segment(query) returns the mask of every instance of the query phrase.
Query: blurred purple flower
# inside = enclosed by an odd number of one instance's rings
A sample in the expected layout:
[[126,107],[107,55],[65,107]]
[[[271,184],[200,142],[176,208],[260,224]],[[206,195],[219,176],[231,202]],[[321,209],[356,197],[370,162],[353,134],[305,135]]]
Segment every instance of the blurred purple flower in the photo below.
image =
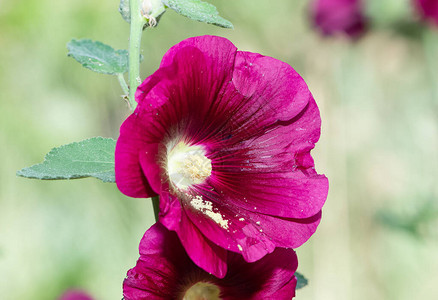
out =
[[66,291],[59,297],[59,300],[92,300],[94,299],[85,292],[85,291],[78,289],[70,289]]
[[150,197],[160,194],[160,209],[159,220],[167,229],[176,231],[189,256],[198,266],[220,278],[225,276],[228,251],[240,253],[248,263],[257,261],[277,247],[296,248],[305,242],[315,231],[320,221],[322,207],[327,197],[328,179],[316,173],[310,152],[320,135],[320,121],[319,110],[305,82],[294,69],[285,63],[259,54],[240,51],[227,39],[213,36],[202,36],[185,40],[174,46],[164,55],[159,69],[140,85],[136,93],[137,109],[122,125],[115,153],[115,169],[117,185],[124,194],[134,197]]
[[314,24],[324,35],[328,35],[345,34],[354,38],[358,37],[365,32],[367,23],[364,14],[364,9],[361,0],[314,0],[311,4],[311,13]]
[[436,26],[438,26],[438,0],[413,0],[416,7],[418,11],[424,19],[430,20],[433,21]]
[[227,274],[223,279],[219,279],[199,268],[189,258],[175,233],[167,230],[162,224],[156,222],[145,234],[140,243],[139,250],[140,256],[135,267],[129,270],[123,284],[123,294],[125,300],[131,300],[204,299],[290,299],[295,296],[296,279],[294,275],[298,262],[295,252],[291,249],[277,249],[260,260],[254,263],[246,263],[240,254],[230,252],[227,261],[229,266]]

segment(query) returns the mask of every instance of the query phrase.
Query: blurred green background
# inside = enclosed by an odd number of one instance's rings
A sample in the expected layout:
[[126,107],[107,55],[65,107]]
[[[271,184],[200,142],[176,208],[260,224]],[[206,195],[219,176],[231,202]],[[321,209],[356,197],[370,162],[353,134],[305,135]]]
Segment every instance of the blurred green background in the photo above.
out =
[[[330,190],[320,227],[308,243],[298,249],[299,269],[309,280],[309,286],[297,292],[297,299],[339,300],[364,299],[434,299],[438,293],[438,108],[438,29],[415,25],[417,19],[407,0],[368,1],[367,11],[374,25],[360,41],[352,42],[343,37],[323,38],[311,27],[308,17],[307,1],[293,0],[262,1],[240,0],[236,1],[212,1],[223,16],[233,22],[235,30],[222,29],[188,20],[171,11],[166,12],[157,28],[146,30],[143,37],[142,77],[149,75],[158,67],[161,57],[170,46],[189,36],[211,34],[227,37],[242,50],[257,52],[288,62],[305,78],[320,107],[323,122],[321,139],[313,153],[318,171],[327,175],[330,180]],[[77,0],[1,0],[0,5],[0,158],[0,299],[55,299],[66,289],[73,287],[85,289],[97,299],[120,299],[122,282],[127,270],[133,266],[138,256],[138,244],[143,232],[154,222],[150,200],[128,198],[120,194],[114,184],[106,184],[94,179],[49,182],[16,178],[15,171],[38,162],[52,147],[94,136],[117,137],[120,124],[129,113],[120,96],[122,92],[115,77],[92,73],[67,56],[66,44],[72,38],[89,38],[99,40],[118,49],[126,48],[128,43],[128,26],[117,13],[118,1]]]

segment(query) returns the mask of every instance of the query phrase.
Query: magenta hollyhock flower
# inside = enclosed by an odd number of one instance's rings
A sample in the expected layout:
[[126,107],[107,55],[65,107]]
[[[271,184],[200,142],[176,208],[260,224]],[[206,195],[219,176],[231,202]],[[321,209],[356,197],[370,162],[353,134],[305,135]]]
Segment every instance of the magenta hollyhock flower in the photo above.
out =
[[324,35],[333,35],[342,33],[352,37],[357,37],[364,33],[366,26],[366,19],[364,16],[364,10],[361,0],[315,0],[311,5],[311,13],[314,24]]
[[93,300],[93,298],[84,291],[79,289],[70,289],[66,291],[59,297],[59,300]]
[[279,248],[255,263],[246,263],[241,255],[232,252],[228,255],[227,260],[229,267],[226,276],[220,279],[206,272],[194,264],[185,251],[176,233],[168,230],[160,223],[156,223],[146,232],[141,241],[139,248],[140,256],[135,267],[129,270],[123,284],[123,295],[125,300],[136,300],[145,299],[151,300],[170,299],[290,299],[295,296],[295,289],[297,280],[294,274],[297,268],[298,262],[295,252],[291,249]]
[[438,25],[438,0],[414,0],[414,4],[421,15],[424,19],[432,20],[437,27]]
[[320,118],[317,106],[303,79],[287,64],[273,58],[254,53],[239,51],[228,39],[212,36],[202,36],[187,39],[174,46],[164,55],[159,69],[141,84],[136,93],[138,106],[133,114],[122,124],[115,152],[115,169],[117,185],[124,194],[134,197],[148,197],[160,195],[159,221],[168,229],[176,232],[189,256],[198,266],[220,278],[225,277],[228,250],[242,254],[247,263],[257,261],[277,247],[292,248],[300,246],[314,233],[321,218],[321,210],[328,192],[328,178],[316,173],[310,152],[320,135]]

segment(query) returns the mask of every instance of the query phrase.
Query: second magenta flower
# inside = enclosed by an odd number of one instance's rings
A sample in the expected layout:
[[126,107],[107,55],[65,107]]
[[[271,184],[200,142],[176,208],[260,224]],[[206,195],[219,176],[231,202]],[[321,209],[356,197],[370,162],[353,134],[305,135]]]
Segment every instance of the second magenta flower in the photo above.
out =
[[140,256],[135,267],[129,270],[123,285],[124,300],[133,300],[204,299],[222,299],[226,300],[249,299],[253,300],[276,299],[292,299],[295,295],[297,279],[294,275],[298,262],[294,249],[277,249],[255,263],[248,263],[244,261],[241,255],[232,252],[228,253],[228,261],[229,269],[225,278],[219,279],[197,267],[187,255],[176,234],[166,229],[159,223],[154,225],[146,232],[141,241],[139,248]]
[[367,25],[367,20],[365,16],[365,10],[362,0],[313,0],[311,3],[311,13],[314,24],[321,33],[328,36],[342,34],[350,37],[357,38],[365,32]]

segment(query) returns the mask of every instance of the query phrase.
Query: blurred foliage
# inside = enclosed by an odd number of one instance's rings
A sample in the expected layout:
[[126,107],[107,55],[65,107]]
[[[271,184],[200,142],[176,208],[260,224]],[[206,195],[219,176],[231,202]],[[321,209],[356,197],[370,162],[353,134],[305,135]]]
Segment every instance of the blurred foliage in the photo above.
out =
[[402,212],[395,212],[394,209],[388,208],[377,213],[375,218],[390,228],[396,230],[400,230],[410,234],[414,237],[420,239],[426,239],[430,237],[437,237],[438,213],[438,206],[435,199],[431,199],[427,201],[411,201],[416,205],[410,205],[408,209],[406,209]]
[[[418,19],[409,6],[410,0],[369,1],[368,14],[374,25],[362,39],[352,42],[343,37],[323,38],[314,31],[308,18],[307,1],[256,1],[250,0],[228,1],[211,1],[226,19],[234,24],[235,30],[226,30],[186,19],[171,11],[164,14],[158,27],[144,30],[142,77],[149,75],[158,67],[161,57],[170,46],[190,36],[206,34],[221,35],[233,41],[239,49],[262,53],[288,62],[304,77],[320,107],[323,122],[321,139],[313,153],[318,171],[330,178],[330,190],[321,224],[313,238],[297,250],[300,271],[309,279],[310,285],[297,291],[297,299],[345,300],[434,299],[438,293],[436,282],[438,276],[437,237],[433,233],[436,222],[434,213],[438,195],[438,54],[438,30],[417,23]],[[117,138],[119,126],[129,113],[116,78],[89,72],[67,56],[66,44],[73,38],[100,40],[116,49],[127,49],[129,25],[118,14],[119,1],[79,0],[75,1],[21,0],[3,0],[0,4],[0,112],[0,154],[3,159],[0,171],[0,273],[0,299],[54,299],[68,288],[83,288],[98,299],[120,299],[122,282],[127,270],[136,263],[140,238],[154,220],[150,200],[128,198],[120,194],[115,185],[92,179],[46,182],[17,178],[14,173],[23,167],[39,162],[52,147],[96,136]],[[411,233],[422,237],[422,241],[389,229],[376,219]],[[406,29],[396,29],[401,23]],[[402,31],[410,31],[408,38]]]

